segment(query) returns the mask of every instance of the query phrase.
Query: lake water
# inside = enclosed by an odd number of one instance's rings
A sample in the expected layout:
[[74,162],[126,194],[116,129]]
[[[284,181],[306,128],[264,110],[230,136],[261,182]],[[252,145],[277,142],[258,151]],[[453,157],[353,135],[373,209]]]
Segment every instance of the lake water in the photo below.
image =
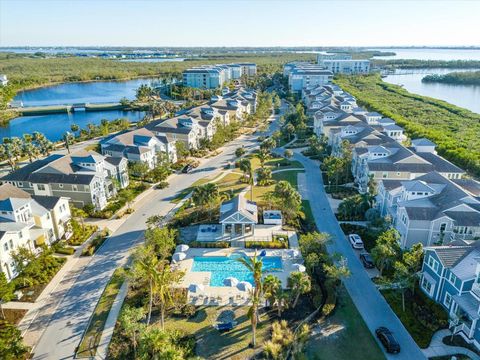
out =
[[[424,83],[421,81],[423,77],[429,74],[443,74],[455,71],[473,71],[476,69],[421,69],[405,70],[397,69],[395,75],[389,75],[383,80],[389,83],[401,85],[410,92],[443,100],[455,105],[465,108],[480,114],[480,86],[462,85],[455,85],[439,83]],[[412,70],[415,73],[411,74]]]
[[13,99],[16,101],[22,101],[24,106],[57,105],[79,103],[99,103],[118,102],[123,96],[130,100],[135,98],[136,89],[143,84],[151,85],[155,82],[159,82],[159,78],[142,78],[125,81],[104,81],[77,83],[68,83],[35,89],[22,91]]
[[374,50],[397,53],[393,56],[382,56],[374,57],[374,59],[390,60],[391,59],[407,59],[430,60],[480,60],[480,49],[422,49],[400,48],[393,48],[387,49],[371,49]]
[[52,141],[60,140],[67,131],[71,131],[70,126],[76,123],[80,128],[85,129],[89,123],[97,125],[100,124],[102,119],[114,120],[120,118],[127,118],[133,122],[140,121],[146,113],[138,111],[130,111],[112,110],[114,111],[88,112],[81,111],[68,114],[54,114],[35,116],[24,116],[11,120],[6,127],[0,127],[0,138],[17,136],[20,137],[24,134],[30,134],[36,131],[44,133],[47,138]]

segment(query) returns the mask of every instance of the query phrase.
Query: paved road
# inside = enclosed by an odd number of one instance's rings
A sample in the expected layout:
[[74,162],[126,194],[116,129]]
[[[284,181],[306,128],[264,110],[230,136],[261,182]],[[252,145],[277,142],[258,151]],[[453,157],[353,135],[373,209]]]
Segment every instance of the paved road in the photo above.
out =
[[310,201],[310,205],[319,231],[331,233],[334,239],[327,249],[331,253],[339,253],[347,259],[348,266],[351,271],[351,276],[343,281],[347,290],[356,306],[373,335],[376,328],[386,325],[394,334],[401,346],[401,353],[396,355],[385,354],[388,359],[406,359],[410,360],[425,359],[424,355],[386,301],[373,284],[363,267],[356,252],[351,247],[344,235],[329,205],[325,191],[318,163],[300,154],[298,150],[294,152],[294,159],[300,161],[304,166],[306,183],[303,192]]
[[[176,175],[170,180],[170,185],[167,189],[155,190],[149,201],[131,215],[104,244],[76,280],[61,302],[48,324],[44,324],[45,330],[37,345],[33,350],[33,359],[50,359],[55,360],[73,358],[89,319],[104,289],[115,269],[125,263],[132,248],[139,244],[143,239],[143,233],[146,228],[146,219],[153,215],[164,215],[175,206],[170,201],[177,194],[203,177],[217,173],[228,163],[236,158],[234,154],[238,147],[243,146],[248,151],[259,145],[254,134],[249,136],[243,136],[224,147],[222,153],[206,161],[200,166],[189,174]],[[278,128],[278,116],[275,116],[276,121],[272,122],[269,131],[263,135],[273,132]]]

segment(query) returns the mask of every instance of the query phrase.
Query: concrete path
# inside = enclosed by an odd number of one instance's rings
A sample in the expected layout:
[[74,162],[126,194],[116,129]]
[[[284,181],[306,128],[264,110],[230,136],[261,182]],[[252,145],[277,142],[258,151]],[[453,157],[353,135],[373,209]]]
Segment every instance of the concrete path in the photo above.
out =
[[[424,355],[384,298],[376,288],[362,265],[356,252],[352,249],[340,227],[330,207],[324,188],[318,162],[305,157],[298,150],[294,150],[294,159],[302,163],[305,168],[305,177],[306,181],[305,198],[310,201],[310,205],[319,231],[331,233],[333,240],[327,247],[330,254],[338,253],[345,257],[352,275],[344,280],[344,284],[354,303],[375,339],[375,330],[381,326],[387,326],[394,334],[401,346],[402,350],[400,354],[392,355],[386,353],[382,345],[376,340],[388,359],[425,359]],[[277,153],[281,154],[284,149],[276,149]]]
[[437,331],[433,336],[428,348],[422,350],[423,354],[428,358],[440,356],[448,356],[460,354],[468,356],[471,360],[480,360],[480,356],[470,350],[463,347],[454,346],[450,346],[443,343],[442,339],[453,334],[450,332],[452,331],[445,329]]

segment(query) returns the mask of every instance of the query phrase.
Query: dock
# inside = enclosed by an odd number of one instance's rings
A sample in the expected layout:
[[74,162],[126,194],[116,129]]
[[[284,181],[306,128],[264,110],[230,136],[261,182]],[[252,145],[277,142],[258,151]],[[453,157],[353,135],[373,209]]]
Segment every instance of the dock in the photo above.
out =
[[32,106],[22,106],[15,109],[23,115],[40,115],[60,113],[67,113],[83,111],[99,111],[120,110],[125,109],[125,106],[118,102],[113,103],[82,103],[59,105]]

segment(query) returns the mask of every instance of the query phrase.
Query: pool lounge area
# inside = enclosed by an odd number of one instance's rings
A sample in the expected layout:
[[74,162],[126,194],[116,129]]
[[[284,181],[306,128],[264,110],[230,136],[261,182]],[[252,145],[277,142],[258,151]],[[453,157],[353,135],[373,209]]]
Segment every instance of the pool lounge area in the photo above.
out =
[[[179,287],[188,288],[188,302],[197,305],[210,305],[214,306],[225,305],[240,306],[249,304],[250,300],[249,291],[253,282],[253,276],[244,265],[237,261],[240,256],[255,256],[255,250],[251,249],[228,248],[222,249],[191,248],[186,251],[186,256],[183,260],[176,262],[175,266],[185,271],[186,275]],[[266,249],[264,253],[264,277],[269,274],[273,274],[279,278],[283,287],[287,288],[287,280],[291,272],[298,271],[296,266],[304,262],[300,255],[292,256],[292,250],[284,249]],[[235,282],[226,287],[224,281],[229,278],[234,278],[240,283],[246,282],[245,288],[234,286]],[[261,253],[257,251],[257,256]]]

